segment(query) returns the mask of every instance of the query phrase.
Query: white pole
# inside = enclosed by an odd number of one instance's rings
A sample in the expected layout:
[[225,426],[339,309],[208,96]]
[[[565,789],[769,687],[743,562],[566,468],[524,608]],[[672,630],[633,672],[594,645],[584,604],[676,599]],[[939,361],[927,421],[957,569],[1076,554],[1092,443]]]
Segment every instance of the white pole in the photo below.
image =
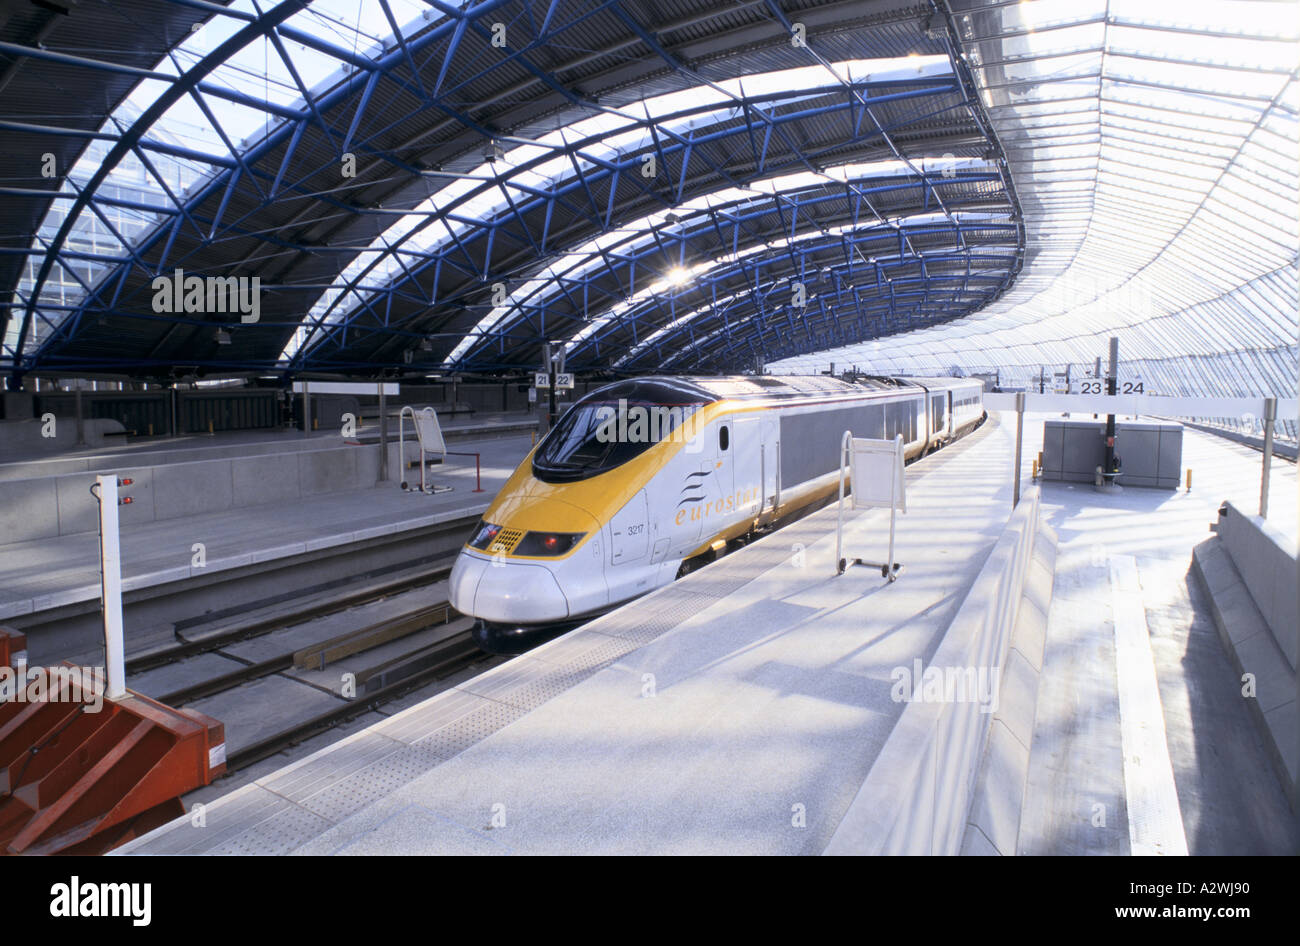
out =
[[900,485],[898,481],[899,469],[903,462],[903,443],[901,433],[895,437],[895,459],[891,466],[890,506],[891,510],[888,557],[886,566],[887,572],[886,576],[891,583],[895,580],[894,563],[894,547],[896,515],[898,506],[897,498]]
[[101,574],[102,578],[102,602],[107,678],[106,698],[117,701],[125,696],[124,648],[118,518],[118,483],[116,475],[98,475],[97,480],[99,489]]
[[1013,483],[1013,508],[1020,502],[1020,494],[1022,453],[1023,419],[1025,407],[1025,396],[1024,392],[1017,392],[1016,397],[1016,432]]
[[1264,439],[1262,463],[1259,516],[1267,519],[1269,503],[1269,494],[1271,463],[1274,445],[1274,436],[1277,407],[1277,400],[1274,396],[1264,399]]
[[846,455],[851,457],[851,444],[852,436],[851,431],[846,430],[841,441],[838,502],[837,509],[836,547],[835,559],[838,574],[842,574],[844,570],[841,566],[842,558],[842,526]]

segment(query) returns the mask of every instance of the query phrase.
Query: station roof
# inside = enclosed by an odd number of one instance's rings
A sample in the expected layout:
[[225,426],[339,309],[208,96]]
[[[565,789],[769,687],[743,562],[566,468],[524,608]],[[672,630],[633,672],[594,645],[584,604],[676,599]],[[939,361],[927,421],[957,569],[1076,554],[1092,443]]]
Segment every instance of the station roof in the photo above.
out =
[[1026,224],[1025,267],[1010,290],[980,311],[926,331],[902,333],[778,363],[772,370],[808,371],[870,364],[871,370],[1000,371],[1003,379],[1021,383],[1069,364],[1079,367],[1106,357],[1109,336],[1119,337],[1121,361],[1162,394],[1295,395],[1297,366],[1297,255],[1300,212],[1300,19],[1293,4],[1215,0],[1158,4],[1128,0],[1051,0],[1000,4],[953,0],[954,21],[988,113],[1006,152]]
[[[210,4],[189,0],[128,0],[110,5],[56,1],[5,22],[0,64],[12,79],[0,94],[0,121],[20,173],[3,188],[3,362],[12,371],[368,373],[528,369],[538,362],[544,340],[564,341],[574,370],[749,370],[768,360],[958,318],[1004,293],[1019,269],[1025,240],[1007,167],[942,8],[903,0],[655,0],[441,3],[388,0]],[[159,309],[155,279],[182,275],[259,278],[259,318]],[[50,177],[41,161],[53,142],[60,144]]]
[[[230,373],[374,375],[526,370],[538,364],[543,341],[564,341],[571,370],[623,372],[823,371],[828,364],[929,374],[1092,360],[1117,333],[1125,356],[1185,374],[1188,357],[1209,358],[1211,372],[1295,387],[1298,26],[1284,3],[1201,0],[1155,6],[1135,0],[949,0],[748,0],[566,0],[515,2],[122,0],[113,4],[44,0],[0,23],[0,123],[12,172],[0,184],[0,370],[169,376]],[[261,304],[255,324],[233,313],[159,311],[155,279],[182,275],[258,278]]]

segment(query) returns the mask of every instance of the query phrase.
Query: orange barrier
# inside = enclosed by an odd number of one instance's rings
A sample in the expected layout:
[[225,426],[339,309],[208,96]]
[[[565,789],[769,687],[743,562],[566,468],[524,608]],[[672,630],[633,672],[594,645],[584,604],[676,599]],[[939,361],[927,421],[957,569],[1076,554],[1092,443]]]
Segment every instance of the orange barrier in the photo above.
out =
[[[0,854],[99,854],[185,813],[179,797],[221,776],[226,770],[224,724],[195,710],[176,710],[131,691],[118,702],[103,700],[103,672],[66,663],[57,668],[28,668],[0,662],[5,701],[0,703]],[[14,632],[0,633],[0,659],[16,652]],[[29,682],[37,676],[47,684],[38,690]]]
[[26,659],[26,637],[22,633],[7,627],[0,626],[0,667],[16,667],[20,657],[25,663]]

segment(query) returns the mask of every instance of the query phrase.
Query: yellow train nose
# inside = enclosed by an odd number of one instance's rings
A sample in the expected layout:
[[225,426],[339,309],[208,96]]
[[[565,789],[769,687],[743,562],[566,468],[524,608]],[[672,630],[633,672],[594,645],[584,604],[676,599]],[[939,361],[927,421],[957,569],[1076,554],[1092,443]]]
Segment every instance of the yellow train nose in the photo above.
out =
[[578,506],[557,499],[521,496],[510,498],[488,513],[478,530],[468,543],[469,548],[490,555],[530,558],[560,558],[568,556],[600,528],[596,518]]

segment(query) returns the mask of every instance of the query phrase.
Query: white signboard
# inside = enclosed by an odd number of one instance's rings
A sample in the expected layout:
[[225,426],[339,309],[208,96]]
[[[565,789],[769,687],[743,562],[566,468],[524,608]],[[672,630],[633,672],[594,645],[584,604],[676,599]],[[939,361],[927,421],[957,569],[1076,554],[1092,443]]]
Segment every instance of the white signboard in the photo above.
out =
[[[1044,395],[1031,392],[1025,394],[1025,411],[1030,412],[1067,412],[1140,415],[1242,418],[1245,414],[1262,418],[1264,410],[1264,398],[1174,397],[1143,395]],[[985,393],[981,399],[986,410],[1016,410],[1016,393]],[[1277,403],[1278,418],[1296,417],[1297,399],[1278,398]]]
[[382,393],[391,396],[397,395],[400,389],[398,382],[336,382],[320,381],[300,382],[296,381],[292,383],[294,393],[302,393],[305,386],[311,395],[324,394],[349,394],[366,395]]
[[892,507],[905,511],[905,492],[904,459],[900,443],[895,441],[852,438],[851,478],[851,496],[853,508]]
[[[1056,393],[1077,393],[1083,395],[1105,395],[1107,391],[1108,380],[1104,378],[1083,378],[1068,392],[1057,391]],[[1116,379],[1116,395],[1141,395],[1146,393],[1144,384],[1141,379]]]
[[534,387],[541,389],[549,389],[550,385],[550,377],[548,373],[542,372],[535,373]]
[[571,373],[556,373],[556,390],[572,390],[574,386],[574,375]]
[[890,508],[888,559],[882,563],[866,561],[854,556],[850,563],[877,568],[891,583],[895,581],[902,566],[894,560],[894,542],[896,515],[899,510],[905,511],[904,445],[902,436],[897,434],[894,440],[884,440],[853,438],[850,431],[845,431],[841,443],[840,484],[836,529],[836,552],[837,574],[843,574],[851,560],[843,556],[843,502],[846,472],[851,478],[851,496],[853,509],[880,507]]

